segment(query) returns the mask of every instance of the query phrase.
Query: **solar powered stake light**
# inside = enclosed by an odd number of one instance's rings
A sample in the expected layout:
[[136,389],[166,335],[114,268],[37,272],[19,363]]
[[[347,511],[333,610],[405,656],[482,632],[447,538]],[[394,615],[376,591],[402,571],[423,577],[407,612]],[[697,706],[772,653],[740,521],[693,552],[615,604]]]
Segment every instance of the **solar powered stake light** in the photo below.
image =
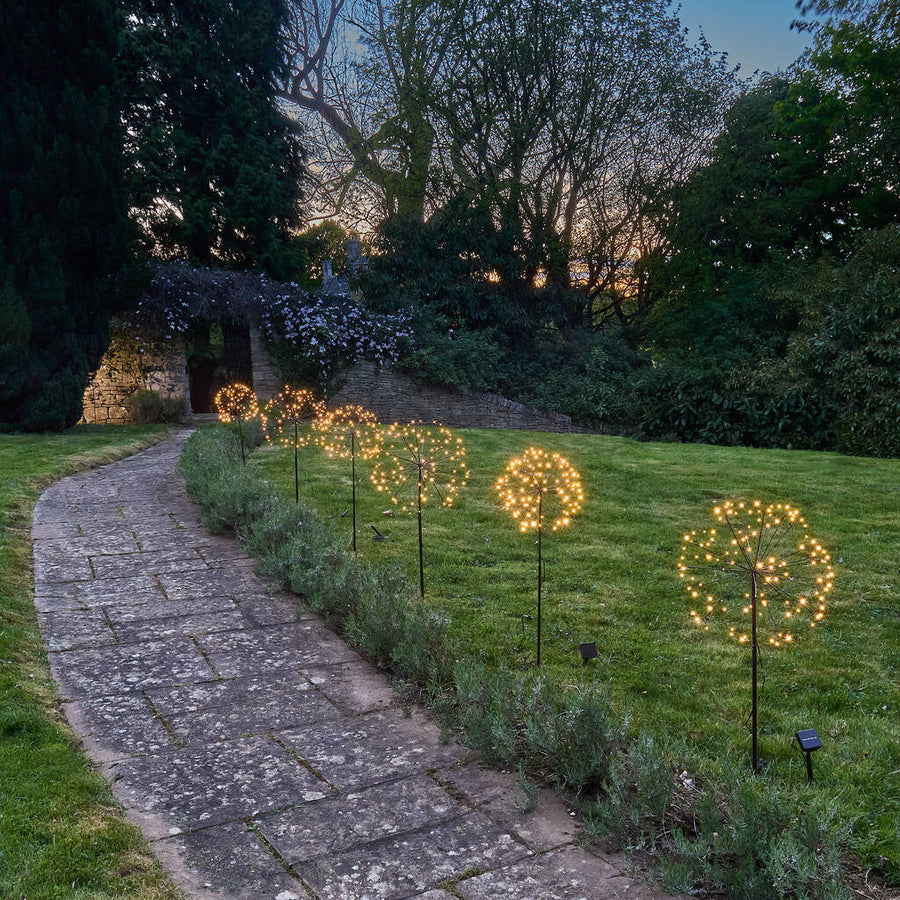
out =
[[[405,511],[417,510],[420,581],[420,596],[425,597],[422,510],[433,494],[437,496],[440,506],[452,507],[457,491],[469,480],[463,441],[448,429],[434,422],[432,426],[417,424],[401,425],[394,423],[382,435],[382,451],[370,476],[378,492],[389,492],[393,503]],[[401,502],[403,493],[411,487],[415,494]]]
[[822,743],[817,733],[814,729],[798,730],[795,735],[801,749],[805,754],[808,779],[809,784],[813,781],[813,774],[811,753],[822,748]]
[[580,654],[584,665],[587,665],[589,660],[597,658],[598,654],[597,647],[595,642],[584,642],[579,645]]
[[521,532],[537,531],[537,552],[538,562],[537,585],[537,667],[541,660],[541,611],[543,570],[542,555],[542,537],[545,512],[552,510],[556,515],[552,527],[553,531],[570,524],[571,519],[581,508],[584,498],[579,476],[567,460],[557,453],[550,453],[531,446],[521,457],[512,459],[495,486],[504,509],[517,521]]
[[751,642],[751,696],[752,771],[758,771],[760,764],[757,749],[757,675],[760,631],[774,649],[793,645],[807,629],[813,629],[824,620],[827,594],[832,590],[834,574],[830,556],[811,534],[799,510],[783,503],[764,505],[758,501],[726,501],[712,510],[715,521],[725,527],[684,534],[678,570],[692,603],[690,620],[708,632],[711,622],[721,614],[738,621],[728,627],[728,636],[742,644]]
[[299,502],[299,448],[309,443],[309,433],[300,430],[302,426],[311,422],[321,408],[321,403],[317,402],[309,390],[286,387],[266,404],[263,423],[266,439],[271,444],[279,443],[284,446],[292,447],[294,452],[295,502]]
[[237,422],[241,452],[242,462],[246,465],[246,458],[242,426],[244,420],[260,417],[260,413],[256,396],[252,389],[241,383],[234,383],[219,390],[215,395],[214,404],[219,414],[220,421],[224,423]]
[[379,422],[373,413],[361,406],[353,404],[348,404],[330,411],[322,409],[312,422],[312,428],[317,433],[316,442],[330,457],[349,458],[351,462],[352,505],[352,548],[355,553],[357,548],[356,509],[356,461],[357,453],[364,459],[373,458],[379,451],[378,433],[374,427]]

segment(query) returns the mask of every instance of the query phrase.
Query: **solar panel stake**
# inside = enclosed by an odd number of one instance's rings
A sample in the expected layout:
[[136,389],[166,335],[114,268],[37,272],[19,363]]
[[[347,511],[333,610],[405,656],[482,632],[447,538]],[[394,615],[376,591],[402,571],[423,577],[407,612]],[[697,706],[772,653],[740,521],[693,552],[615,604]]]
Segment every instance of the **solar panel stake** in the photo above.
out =
[[806,729],[796,732],[796,738],[800,746],[801,750],[805,753],[808,783],[813,783],[812,755],[811,754],[822,747],[822,743],[817,733],[814,729]]

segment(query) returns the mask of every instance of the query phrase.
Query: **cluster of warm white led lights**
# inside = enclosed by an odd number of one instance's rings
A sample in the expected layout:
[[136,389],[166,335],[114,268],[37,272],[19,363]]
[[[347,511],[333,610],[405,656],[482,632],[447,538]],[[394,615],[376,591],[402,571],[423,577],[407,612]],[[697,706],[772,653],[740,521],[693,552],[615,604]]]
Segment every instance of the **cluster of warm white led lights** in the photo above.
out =
[[425,506],[433,492],[437,496],[441,506],[452,506],[458,490],[467,483],[469,475],[464,443],[448,429],[435,423],[431,427],[417,424],[401,425],[394,423],[381,433],[382,451],[375,462],[370,478],[377,491],[389,494],[393,502],[406,512]]
[[520,457],[512,459],[508,464],[505,472],[497,481],[495,486],[504,510],[510,513],[522,533],[542,527],[544,516],[551,511],[555,516],[552,525],[553,532],[570,524],[571,518],[579,512],[584,501],[584,495],[578,473],[563,456],[557,453],[549,453],[539,448],[531,447]]
[[752,639],[747,629],[755,596],[758,619],[766,629],[765,641],[774,648],[793,643],[803,628],[814,628],[825,617],[827,596],[832,588],[834,573],[830,555],[811,534],[799,509],[781,503],[765,505],[759,500],[721,503],[712,512],[719,526],[700,532],[692,531],[684,535],[678,570],[689,596],[697,604],[689,611],[692,621],[707,630],[714,616],[731,613],[740,615],[739,622],[728,626],[728,635],[742,643]]
[[218,412],[220,421],[227,423],[238,421],[244,421],[261,416],[256,395],[251,388],[241,383],[233,383],[217,391],[214,400],[214,405]]
[[279,443],[284,446],[297,448],[309,444],[310,434],[306,427],[321,410],[322,404],[316,400],[312,392],[308,390],[285,387],[266,404],[262,422],[266,439],[271,444]]

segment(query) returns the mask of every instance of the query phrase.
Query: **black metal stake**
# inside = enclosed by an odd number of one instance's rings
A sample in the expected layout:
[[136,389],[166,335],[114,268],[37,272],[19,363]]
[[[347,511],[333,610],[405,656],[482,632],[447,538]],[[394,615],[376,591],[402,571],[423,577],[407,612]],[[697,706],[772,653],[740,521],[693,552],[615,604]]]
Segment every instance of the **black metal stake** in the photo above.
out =
[[298,461],[299,449],[298,424],[295,420],[294,425],[294,463],[295,485],[295,503],[299,504],[299,474]]
[[422,517],[422,471],[420,466],[418,474],[418,529],[419,551],[420,579],[420,595],[424,600],[425,594],[424,569],[423,546]]
[[537,606],[537,667],[540,667],[541,661],[541,611],[542,589],[542,492],[539,496],[538,521],[538,538],[537,542],[538,554],[538,583]]
[[808,783],[812,783],[814,779],[813,776],[812,762],[811,751],[805,751],[807,773],[808,779]]
[[752,750],[752,769],[754,773],[759,771],[759,763],[757,741],[758,728],[757,681],[758,651],[757,630],[757,580],[755,570],[751,570],[751,604],[752,626],[752,701],[751,708]]
[[246,460],[244,446],[244,442],[242,428],[242,418],[239,414],[237,418],[239,433],[239,440],[241,449],[242,463],[246,466]]
[[352,495],[352,549],[355,553],[357,549],[356,538],[356,485],[355,462],[355,432],[351,431],[351,443]]

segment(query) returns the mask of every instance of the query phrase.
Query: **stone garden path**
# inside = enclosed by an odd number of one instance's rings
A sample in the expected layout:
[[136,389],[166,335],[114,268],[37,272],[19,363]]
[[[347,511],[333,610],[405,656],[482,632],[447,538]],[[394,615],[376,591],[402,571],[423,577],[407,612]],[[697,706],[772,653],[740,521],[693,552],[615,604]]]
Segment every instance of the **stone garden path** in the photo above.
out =
[[535,812],[521,813],[515,776],[483,770],[464,747],[440,744],[436,727],[420,711],[407,715],[397,707],[388,681],[311,615],[298,616],[296,600],[267,587],[233,539],[207,535],[173,470],[188,431],[127,460],[60,481],[43,494],[34,513],[35,600],[63,708],[72,727],[166,867],[189,897],[269,900],[400,900],[582,900],[662,896],[627,876],[622,858],[592,856],[576,846],[575,823],[556,796],[543,791]]

